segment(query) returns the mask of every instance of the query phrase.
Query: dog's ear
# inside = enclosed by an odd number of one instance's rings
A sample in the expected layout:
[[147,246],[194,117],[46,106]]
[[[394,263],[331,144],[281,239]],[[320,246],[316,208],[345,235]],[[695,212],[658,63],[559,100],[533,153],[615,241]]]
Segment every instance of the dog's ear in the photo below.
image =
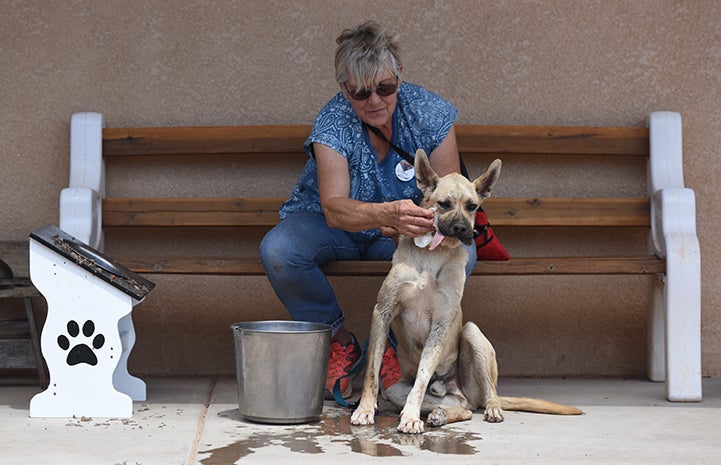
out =
[[494,186],[500,175],[502,163],[500,159],[496,159],[491,164],[485,173],[479,177],[474,181],[475,189],[481,200],[482,201],[489,197]]
[[417,184],[419,189],[423,192],[432,192],[437,186],[439,178],[437,174],[432,170],[427,154],[421,149],[417,149],[415,156],[414,167]]

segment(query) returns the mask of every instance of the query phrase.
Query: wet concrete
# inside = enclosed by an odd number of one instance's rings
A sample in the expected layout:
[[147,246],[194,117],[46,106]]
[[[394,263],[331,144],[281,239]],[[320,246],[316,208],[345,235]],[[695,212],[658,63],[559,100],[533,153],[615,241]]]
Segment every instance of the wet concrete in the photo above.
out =
[[[199,450],[199,454],[211,454],[198,462],[204,465],[217,465],[233,463],[256,452],[264,447],[281,445],[289,451],[305,454],[323,454],[325,450],[322,444],[326,442],[345,446],[349,452],[367,455],[373,457],[411,456],[399,446],[408,446],[422,450],[440,454],[461,455],[474,455],[477,451],[472,442],[482,439],[479,435],[469,432],[457,431],[450,427],[434,430],[432,429],[421,435],[409,435],[400,433],[396,430],[399,421],[398,416],[385,415],[376,417],[376,423],[371,426],[351,426],[349,412],[328,405],[318,422],[299,426],[279,427],[275,430],[256,433],[225,446],[204,450]],[[239,432],[248,427],[238,410],[221,411],[217,416],[238,422],[237,428]]]
[[374,425],[360,427],[350,425],[350,411],[330,401],[326,401],[320,420],[314,423],[288,426],[259,424],[246,421],[238,412],[234,382],[218,383],[197,453],[197,463],[204,465],[243,463],[315,464],[319,463],[338,464],[344,461],[354,464],[373,463],[388,459],[417,464],[435,463],[439,460],[452,460],[454,464],[489,463],[552,463],[556,464],[597,463],[712,463],[711,457],[721,456],[721,432],[707,428],[700,433],[693,423],[685,423],[692,417],[700,423],[711,421],[721,404],[721,380],[708,389],[705,404],[675,404],[664,401],[664,386],[641,380],[501,380],[501,391],[506,395],[538,397],[579,406],[587,413],[580,416],[558,416],[506,411],[506,421],[496,424],[486,423],[480,411],[469,421],[456,423],[439,428],[429,428],[421,435],[408,435],[397,432],[398,417],[382,407]]

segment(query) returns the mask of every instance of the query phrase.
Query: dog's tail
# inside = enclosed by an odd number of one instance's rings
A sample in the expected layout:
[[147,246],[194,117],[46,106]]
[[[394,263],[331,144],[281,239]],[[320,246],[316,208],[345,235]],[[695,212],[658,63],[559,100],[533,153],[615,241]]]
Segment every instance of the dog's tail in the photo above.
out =
[[501,402],[501,406],[504,410],[515,411],[522,411],[536,413],[564,415],[582,415],[584,412],[576,407],[563,405],[549,401],[539,399],[520,397],[499,397]]

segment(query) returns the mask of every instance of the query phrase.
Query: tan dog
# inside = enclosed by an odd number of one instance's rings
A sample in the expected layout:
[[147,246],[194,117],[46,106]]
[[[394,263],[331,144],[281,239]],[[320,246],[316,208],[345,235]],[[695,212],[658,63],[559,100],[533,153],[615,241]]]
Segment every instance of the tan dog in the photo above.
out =
[[420,414],[428,414],[429,425],[438,426],[451,422],[470,419],[474,409],[485,407],[485,419],[490,422],[503,422],[503,409],[559,414],[582,414],[579,409],[537,399],[498,397],[497,392],[497,363],[493,346],[474,323],[462,324],[461,302],[466,278],[467,251],[461,244],[472,245],[475,212],[483,201],[488,198],[500,174],[501,160],[495,160],[484,174],[472,182],[455,172],[441,178],[432,170],[426,154],[420,149],[415,157],[415,171],[418,185],[424,196],[423,206],[436,209],[438,221],[436,234],[428,248],[417,246],[413,239],[401,237],[393,258],[392,267],[382,285],[373,311],[370,335],[368,362],[360,404],[350,419],[353,425],[373,425],[379,387],[379,370],[389,329],[393,330],[398,341],[397,354],[403,378],[383,393],[398,409],[402,409],[398,430],[405,433],[421,433],[425,429]]

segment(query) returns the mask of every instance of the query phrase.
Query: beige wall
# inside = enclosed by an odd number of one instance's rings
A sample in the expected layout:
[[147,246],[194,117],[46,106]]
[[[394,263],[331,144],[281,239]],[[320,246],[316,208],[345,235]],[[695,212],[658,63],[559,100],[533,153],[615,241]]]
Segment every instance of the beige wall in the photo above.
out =
[[[493,124],[642,125],[651,110],[678,110],[684,117],[684,167],[686,184],[696,190],[703,273],[703,370],[706,375],[721,376],[721,248],[718,241],[721,218],[716,198],[720,165],[716,159],[721,136],[721,2],[704,0],[492,1],[274,1],[160,1],[156,0],[51,2],[0,0],[0,192],[1,206],[0,239],[21,239],[38,226],[57,222],[58,193],[68,182],[68,122],[73,111],[103,112],[107,126],[254,124],[309,124],[320,107],[336,90],[332,68],[333,40],[342,29],[372,17],[402,32],[406,79],[433,89],[459,106],[459,123]],[[648,278],[544,278],[473,278],[465,297],[466,316],[479,322],[497,347],[503,375],[641,375],[644,371]],[[150,276],[159,286],[135,312],[139,339],[130,365],[139,373],[228,373],[232,371],[231,321],[260,318],[285,318],[285,313],[263,278],[206,277],[198,279]],[[353,329],[363,336],[379,279],[336,280]],[[269,195],[287,195],[290,185],[262,182]],[[219,185],[229,195],[238,195],[235,185],[252,185],[247,178]],[[278,175],[291,180],[298,172],[290,166]],[[502,179],[501,188],[512,192],[513,176]],[[523,240],[507,236],[508,245],[523,249]],[[165,170],[162,185],[171,184],[175,170]],[[643,191],[643,179],[630,188]],[[122,195],[126,186],[110,186]],[[584,180],[571,187],[584,191]]]

